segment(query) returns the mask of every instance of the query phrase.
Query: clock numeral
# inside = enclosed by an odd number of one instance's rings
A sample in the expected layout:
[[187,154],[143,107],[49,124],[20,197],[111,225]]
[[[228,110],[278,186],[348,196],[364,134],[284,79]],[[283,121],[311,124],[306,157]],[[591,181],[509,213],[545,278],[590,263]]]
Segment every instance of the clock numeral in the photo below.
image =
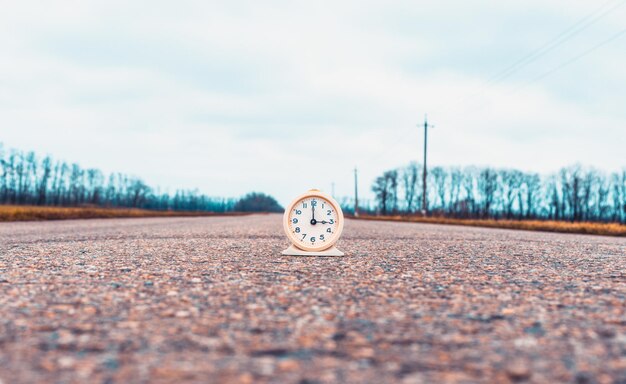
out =
[[317,206],[317,202],[316,200],[312,200],[311,203],[312,207],[313,207]]
[[307,234],[302,234],[303,238],[302,236],[302,240],[304,240],[306,238]]
[[334,219],[330,219],[329,222],[330,224],[334,224]]
[[302,213],[302,211],[300,210],[295,210],[295,212],[297,215],[301,215]]
[[322,203],[322,204],[321,208],[324,209],[325,207],[325,203]]
[[313,243],[317,240],[316,239],[315,237],[311,237],[310,241]]
[[319,237],[321,241],[322,239],[322,241],[326,239],[325,238],[323,234],[322,233]]
[[303,208],[307,208],[307,203],[305,202],[303,202]]
[[295,229],[295,233],[300,233],[300,227],[296,227]]
[[327,214],[329,217],[332,213],[332,211],[331,210],[327,210]]
[[332,229],[330,228],[329,227],[326,231],[326,232],[331,233],[332,233]]
[[292,221],[292,223],[296,224],[297,222],[298,224],[298,219],[297,218],[293,218]]

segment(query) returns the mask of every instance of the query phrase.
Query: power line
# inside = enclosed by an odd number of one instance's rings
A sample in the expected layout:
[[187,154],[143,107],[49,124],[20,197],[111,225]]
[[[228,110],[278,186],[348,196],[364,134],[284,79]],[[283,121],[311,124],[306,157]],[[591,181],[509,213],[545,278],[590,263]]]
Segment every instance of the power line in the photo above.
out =
[[[535,61],[549,52],[561,45],[600,20],[626,3],[626,0],[619,2],[609,9],[594,17],[593,16],[614,1],[612,0],[604,4],[594,12],[584,17],[551,40],[520,59],[489,80],[489,82],[498,82],[512,74],[517,72],[518,68],[522,68],[527,65]],[[590,22],[584,22],[591,18]]]
[[[479,90],[466,97],[459,99],[459,101],[452,106],[460,106],[460,104],[469,98],[482,93],[485,89],[504,80],[528,65],[534,62],[564,43],[588,28],[620,7],[626,4],[626,0],[615,3],[612,0],[605,3],[593,12],[585,16],[550,40],[488,79]],[[514,89],[512,93],[524,87],[541,80],[577,61],[626,33],[625,29],[612,36],[596,45],[532,79],[520,87]],[[401,130],[399,138],[395,141],[377,156],[368,159],[367,163],[379,160],[386,155],[398,145],[406,140],[404,135],[409,129]],[[425,134],[424,167],[426,167],[426,136]],[[604,9],[611,4],[614,4],[607,9]],[[355,185],[356,183],[356,168],[355,170]],[[446,111],[451,108],[442,110]],[[423,202],[423,206],[427,205]]]
[[[442,112],[461,109],[453,107],[460,107],[466,100],[482,93],[489,87],[502,81],[521,69],[542,57],[548,53],[588,28],[595,23],[625,4],[626,0],[622,0],[616,3],[612,0],[610,0],[589,14],[579,20],[561,32],[556,36],[496,74],[488,79],[481,88],[467,96],[459,98],[457,102],[453,103],[450,107],[443,110],[439,109],[443,104],[435,107],[433,111]],[[408,132],[409,128],[405,130],[401,131],[400,137],[377,156],[368,160],[368,162],[373,162],[379,160],[393,150],[399,144],[405,141],[404,134]]]
[[623,36],[626,32],[626,27],[624,29],[586,50],[551,69],[530,80],[520,88],[528,85],[543,79],[556,72],[570,65],[584,57],[592,53],[598,49],[611,42]]
[[469,99],[482,93],[491,86],[499,83],[517,72],[523,68],[539,59],[599,21],[625,4],[626,0],[620,1],[604,11],[601,11],[608,5],[615,1],[610,0],[594,11],[581,19],[560,33],[555,37],[534,50],[495,75],[491,77],[476,91],[464,97],[460,98],[448,108],[441,110],[438,109],[441,105],[434,108],[435,112],[444,112],[448,111],[454,107],[459,106]]
[[[626,27],[615,34],[612,35],[608,38],[583,51],[576,55],[564,61],[552,68],[538,75],[509,91],[504,95],[512,95],[517,93],[528,86],[546,78],[555,73],[587,56],[595,51],[626,34]],[[473,111],[473,113],[478,112],[486,108],[486,104],[484,106]]]

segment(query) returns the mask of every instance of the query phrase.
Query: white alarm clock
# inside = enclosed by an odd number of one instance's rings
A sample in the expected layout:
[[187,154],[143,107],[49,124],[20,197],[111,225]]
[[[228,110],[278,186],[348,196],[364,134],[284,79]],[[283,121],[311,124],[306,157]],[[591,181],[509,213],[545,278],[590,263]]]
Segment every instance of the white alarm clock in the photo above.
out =
[[283,255],[312,256],[344,256],[343,252],[339,251],[335,246],[342,233],[344,224],[344,217],[340,206],[332,197],[316,189],[313,189],[299,196],[286,208],[283,219],[283,227],[288,238],[291,243],[290,247],[282,252]]

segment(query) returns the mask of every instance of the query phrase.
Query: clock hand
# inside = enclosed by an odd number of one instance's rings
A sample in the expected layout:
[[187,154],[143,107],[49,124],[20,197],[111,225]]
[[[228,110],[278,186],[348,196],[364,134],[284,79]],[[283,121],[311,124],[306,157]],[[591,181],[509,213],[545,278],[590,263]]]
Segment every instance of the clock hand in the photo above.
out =
[[310,220],[311,225],[315,225],[317,222],[315,218],[315,207],[312,203],[312,217],[311,222]]

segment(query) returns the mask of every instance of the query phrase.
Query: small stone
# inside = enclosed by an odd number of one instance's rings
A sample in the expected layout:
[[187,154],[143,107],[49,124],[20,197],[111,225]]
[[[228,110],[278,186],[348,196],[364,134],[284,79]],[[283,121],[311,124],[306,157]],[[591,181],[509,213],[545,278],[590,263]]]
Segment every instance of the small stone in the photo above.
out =
[[170,308],[161,312],[160,315],[162,317],[173,317],[175,314],[175,312]]
[[502,311],[502,315],[507,316],[507,315],[511,315],[515,314],[516,310],[513,308],[504,308]]
[[191,282],[195,284],[203,282],[202,281],[202,279],[198,278],[193,278],[192,277]]
[[281,371],[294,371],[298,370],[300,366],[298,362],[299,361],[297,361],[293,359],[289,359],[281,361],[278,364],[278,369]]
[[360,348],[356,350],[353,354],[354,357],[362,359],[365,359],[374,357],[375,353],[374,348],[365,347],[364,348]]
[[297,338],[298,343],[301,347],[308,348],[309,348],[315,345],[316,339],[315,335],[307,334],[306,335],[302,335]]
[[577,372],[574,378],[575,383],[580,384],[589,384],[594,382],[594,378],[593,377],[590,373],[586,372]]
[[75,342],[76,338],[74,334],[68,330],[65,330],[65,329],[58,332],[58,339],[56,340],[59,346],[64,348],[72,346]]
[[95,315],[97,312],[97,308],[94,306],[89,305],[91,306],[86,306],[82,309],[83,313],[87,314],[88,315]]
[[117,324],[118,327],[124,329],[139,329],[140,323],[137,321],[122,321]]
[[58,366],[63,369],[65,369],[72,368],[75,364],[75,359],[69,356],[63,356],[58,359]]
[[51,358],[45,358],[41,361],[40,365],[43,369],[49,372],[52,372],[56,370],[56,365]]
[[532,326],[528,327],[527,326],[524,330],[525,333],[537,336],[544,336],[545,332],[544,328],[543,328],[541,323],[537,322],[535,322]]
[[254,383],[254,379],[253,375],[247,372],[245,373],[243,373],[237,377],[237,379],[236,383],[239,384],[250,384]]
[[116,358],[112,357],[108,357],[103,363],[103,366],[109,370],[115,371],[116,370],[119,368],[119,362]]
[[165,294],[168,296],[177,296],[178,294],[178,292],[173,290],[169,291]]
[[604,338],[611,338],[615,337],[616,333],[614,329],[605,327],[606,328],[601,328],[596,331],[598,335]]
[[425,377],[423,373],[419,372],[415,372],[406,376],[402,379],[402,384],[424,384],[429,382]]
[[144,284],[144,286],[149,287],[153,286],[155,284],[151,281],[145,281]]
[[381,275],[385,273],[385,272],[383,268],[379,266],[375,266],[372,270],[373,274],[376,275]]
[[71,328],[72,332],[79,334],[84,333],[88,333],[93,331],[95,327],[92,323],[81,323],[75,325]]
[[190,316],[190,312],[188,311],[182,310],[175,312],[175,316],[179,318],[186,318]]
[[529,379],[531,376],[531,371],[528,362],[522,359],[515,359],[507,364],[506,368],[506,372],[509,378],[513,381],[521,381]]

